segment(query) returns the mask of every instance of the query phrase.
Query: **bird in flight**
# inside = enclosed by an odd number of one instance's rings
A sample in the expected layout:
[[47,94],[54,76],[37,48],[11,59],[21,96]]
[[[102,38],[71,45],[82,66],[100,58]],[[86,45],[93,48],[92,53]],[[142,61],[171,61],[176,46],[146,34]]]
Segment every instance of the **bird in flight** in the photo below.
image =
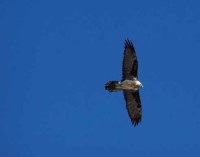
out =
[[142,113],[142,109],[140,97],[139,93],[139,89],[144,86],[142,84],[138,79],[138,62],[135,50],[133,45],[131,41],[127,39],[126,41],[125,39],[124,55],[123,59],[122,72],[122,80],[120,81],[108,81],[105,85],[105,89],[109,91],[110,92],[115,92],[123,90],[123,92],[124,98],[126,102],[126,106],[128,113],[129,116],[133,125],[136,126],[141,121]]

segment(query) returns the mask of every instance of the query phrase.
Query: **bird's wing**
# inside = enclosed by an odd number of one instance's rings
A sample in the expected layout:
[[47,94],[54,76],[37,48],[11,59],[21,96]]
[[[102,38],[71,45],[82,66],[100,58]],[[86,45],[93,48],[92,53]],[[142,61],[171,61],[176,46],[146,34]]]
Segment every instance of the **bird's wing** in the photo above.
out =
[[124,96],[126,103],[126,107],[130,118],[133,125],[135,126],[141,121],[142,113],[142,109],[139,93],[139,91],[125,90],[123,90]]
[[134,76],[135,77],[137,78],[138,63],[137,58],[135,51],[135,50],[131,41],[127,39],[128,40],[125,40],[124,56],[123,61],[123,66],[122,71],[123,69],[122,76],[122,80],[129,79],[127,80],[132,80]]

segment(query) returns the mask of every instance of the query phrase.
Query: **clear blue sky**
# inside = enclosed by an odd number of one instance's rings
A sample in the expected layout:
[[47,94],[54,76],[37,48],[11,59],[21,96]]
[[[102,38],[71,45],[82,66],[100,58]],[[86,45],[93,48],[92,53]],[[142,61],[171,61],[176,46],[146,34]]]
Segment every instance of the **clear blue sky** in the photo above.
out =
[[[148,156],[161,157],[177,156],[186,157],[190,156],[195,157],[200,155],[200,70],[200,8],[200,4],[197,0],[191,1],[181,1],[175,0],[161,1],[157,0],[151,1],[126,0],[122,2],[102,0],[97,2],[91,1],[81,1],[23,0],[18,1],[14,0],[7,1],[3,0],[0,3],[0,128],[0,157],[78,157],[82,156],[93,157],[113,156],[117,157],[130,156],[146,157]],[[144,86],[140,91],[143,108],[143,120],[136,128],[132,126],[126,110],[122,93],[109,93],[104,90],[104,83],[109,80],[120,80],[124,42],[125,38],[132,40],[135,46],[139,61],[139,77]]]

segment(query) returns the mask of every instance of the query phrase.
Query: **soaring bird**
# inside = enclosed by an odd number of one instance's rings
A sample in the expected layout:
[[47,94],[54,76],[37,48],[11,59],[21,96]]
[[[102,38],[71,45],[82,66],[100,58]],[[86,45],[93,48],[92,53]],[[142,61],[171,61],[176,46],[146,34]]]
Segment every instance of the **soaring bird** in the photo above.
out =
[[110,92],[115,92],[123,90],[123,92],[124,98],[126,102],[126,106],[128,113],[129,116],[133,125],[136,126],[141,121],[142,113],[142,109],[140,97],[139,93],[139,89],[144,86],[142,84],[138,79],[138,62],[135,50],[133,45],[131,41],[127,39],[125,42],[124,53],[122,71],[122,80],[120,81],[110,81],[105,84],[105,89],[109,91]]

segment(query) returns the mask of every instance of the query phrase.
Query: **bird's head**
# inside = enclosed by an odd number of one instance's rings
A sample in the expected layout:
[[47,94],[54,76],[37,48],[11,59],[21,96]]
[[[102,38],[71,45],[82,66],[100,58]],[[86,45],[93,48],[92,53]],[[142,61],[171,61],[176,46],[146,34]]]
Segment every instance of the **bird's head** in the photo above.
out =
[[142,84],[140,81],[136,80],[135,83],[135,88],[138,89],[144,86]]

